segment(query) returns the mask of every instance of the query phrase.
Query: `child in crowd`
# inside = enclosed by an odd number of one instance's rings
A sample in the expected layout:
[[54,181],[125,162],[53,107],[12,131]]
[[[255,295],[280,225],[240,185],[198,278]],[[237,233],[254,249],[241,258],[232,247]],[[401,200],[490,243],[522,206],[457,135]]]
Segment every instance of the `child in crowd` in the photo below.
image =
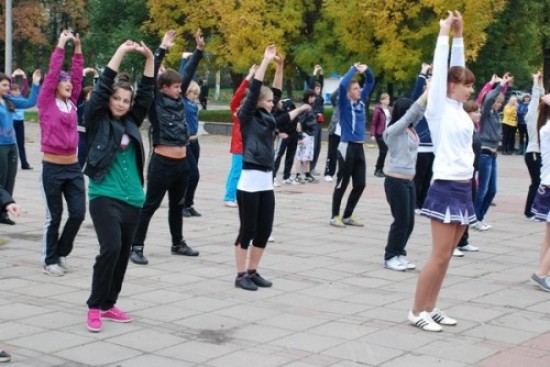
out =
[[[18,151],[14,123],[14,114],[17,109],[24,109],[32,107],[36,104],[40,88],[39,83],[41,78],[41,74],[40,70],[36,70],[33,74],[33,83],[31,93],[28,98],[11,96],[10,91],[11,78],[7,75],[0,72],[0,173],[0,184],[9,194],[13,196],[18,163]],[[0,213],[0,223],[13,225],[16,223],[5,213]]]
[[226,184],[226,188],[224,198],[224,205],[231,208],[236,208],[237,206],[236,198],[237,186],[242,170],[243,149],[242,140],[240,129],[240,122],[237,115],[237,112],[246,94],[247,89],[256,70],[256,66],[254,63],[249,70],[247,75],[242,81],[240,85],[237,89],[230,103],[230,110],[232,115],[233,125],[232,129],[230,151],[232,155],[232,161]]
[[[20,161],[21,163],[21,169],[26,170],[30,170],[34,168],[30,165],[27,159],[25,147],[25,114],[23,109],[16,109],[14,113],[14,120],[13,120],[17,143]],[[13,96],[17,98],[21,97],[23,95],[23,90],[18,83],[12,83],[10,93]]]
[[477,220],[472,226],[475,230],[484,231],[490,230],[492,226],[484,222],[485,216],[497,192],[497,152],[501,136],[502,125],[499,112],[502,106],[504,99],[504,92],[508,85],[514,78],[507,72],[501,79],[494,74],[491,81],[480,91],[481,100],[478,96],[478,105],[482,100],[482,114],[480,122],[480,129],[481,151],[479,162],[478,189],[474,201],[474,207]]
[[417,267],[406,258],[407,252],[405,248],[414,228],[415,219],[416,193],[413,180],[415,173],[417,154],[419,139],[414,127],[423,117],[425,110],[429,87],[424,92],[415,103],[411,98],[399,98],[395,102],[391,119],[384,131],[383,138],[390,152],[390,161],[386,172],[384,186],[386,196],[394,221],[391,225],[385,250],[384,261],[384,267],[393,270],[402,271],[415,269]]
[[[85,185],[81,167],[78,162],[77,149],[78,145],[77,116],[77,101],[81,91],[84,60],[79,36],[65,30],[60,34],[57,46],[51,56],[48,73],[46,74],[38,102],[38,110],[41,133],[41,149],[43,153],[42,186],[46,207],[46,218],[42,256],[44,273],[50,276],[63,276],[68,269],[66,257],[71,253],[76,236],[84,219],[86,211]],[[70,40],[75,45],[70,74],[62,70],[65,56],[65,47]],[[63,198],[65,198],[69,215],[61,234],[58,234],[63,214]]]
[[514,153],[515,147],[515,138],[517,127],[517,107],[518,105],[516,96],[511,96],[505,106],[503,111],[502,126],[502,147],[504,155],[510,155]]
[[531,211],[532,205],[540,183],[541,177],[540,172],[542,164],[540,146],[538,137],[537,120],[539,115],[538,111],[540,98],[544,93],[544,87],[540,81],[540,72],[533,75],[533,82],[532,93],[528,109],[529,111],[525,118],[528,135],[532,137],[528,141],[525,151],[524,160],[528,170],[531,182],[529,187],[524,210],[525,219],[531,221],[538,220]]
[[[537,109],[531,108],[529,114],[533,113],[536,117],[536,124],[539,135],[540,150],[543,164],[540,170],[540,184],[533,203],[532,212],[537,219],[546,222],[545,236],[540,251],[540,255],[537,268],[530,279],[544,291],[550,292],[550,192],[550,165],[544,163],[550,161],[550,94],[546,94],[540,98]],[[541,93],[543,90],[543,80],[542,73],[539,72],[533,76],[533,100],[539,92],[535,92],[535,86]],[[536,140],[536,135],[531,138]]]
[[[297,171],[295,181],[299,183],[307,182],[312,183],[318,183],[318,179],[311,174],[311,163],[314,157],[314,142],[318,124],[316,120],[316,115],[312,110],[301,113],[297,118],[298,122],[298,142],[296,160]],[[312,90],[305,90],[303,98],[303,103],[313,107],[313,105],[317,97],[316,93]],[[304,173],[304,178],[301,177],[301,173]]]
[[[127,41],[120,45],[103,71],[90,97],[86,110],[84,120],[86,124],[87,138],[90,148],[85,167],[85,174],[89,176],[89,190],[90,212],[100,247],[93,269],[91,293],[88,299],[87,327],[89,331],[98,332],[103,328],[103,320],[123,323],[132,322],[132,317],[120,309],[116,305],[126,271],[134,233],[138,224],[140,211],[145,201],[143,171],[145,159],[143,143],[139,129],[153,100],[154,78],[153,80],[154,58],[150,49],[142,43],[138,44],[132,41]],[[131,84],[125,81],[114,81],[123,57],[130,52],[137,52],[146,58],[143,75],[135,96]]]
[[385,177],[383,169],[388,149],[383,138],[384,131],[392,116],[390,106],[390,97],[388,93],[382,93],[380,97],[380,102],[375,108],[372,120],[370,135],[371,140],[375,140],[378,146],[379,154],[376,162],[374,175],[378,177]]
[[529,141],[529,137],[526,123],[525,118],[527,114],[529,105],[531,97],[528,93],[522,97],[522,102],[518,105],[517,114],[517,120],[518,124],[517,125],[519,150],[518,153],[520,155],[524,155],[526,150],[527,145]]
[[[235,287],[255,292],[259,287],[272,287],[272,282],[263,278],[257,270],[272,230],[275,205],[275,197],[273,187],[273,176],[272,172],[274,159],[273,136],[276,127],[290,123],[299,113],[310,110],[311,106],[306,104],[288,113],[278,116],[276,120],[272,114],[272,110],[280,99],[283,75],[283,59],[276,54],[276,45],[270,45],[265,49],[263,60],[254,75],[248,94],[237,113],[241,126],[241,133],[243,144],[243,167],[237,189],[237,200],[239,208],[240,227],[238,236],[234,244],[234,249],[237,272]],[[273,83],[273,90],[263,85],[266,70],[272,61],[278,63]]]
[[[467,224],[475,222],[475,216],[472,203],[471,182],[473,172],[474,154],[472,150],[472,139],[474,127],[470,118],[461,106],[473,92],[474,74],[465,67],[462,15],[458,12],[449,12],[448,17],[439,21],[440,29],[434,54],[433,71],[425,115],[432,135],[435,157],[433,168],[433,182],[429,189],[421,214],[431,219],[432,250],[428,260],[419,275],[413,306],[408,315],[409,322],[425,331],[442,331],[441,325],[456,325],[457,321],[445,315],[437,306],[438,297],[448,268],[452,253],[463,233]],[[449,66],[449,35],[452,27],[453,33],[451,54]]]
[[[198,162],[200,157],[200,147],[198,135],[199,123],[199,105],[198,98],[200,94],[200,87],[195,81],[191,81],[183,99],[185,106],[185,113],[189,136],[189,143],[187,147],[187,159],[189,166],[189,174],[187,190],[185,196],[182,212],[183,217],[200,217],[201,215],[194,207],[194,200],[195,194],[200,178],[200,174],[198,166]],[[183,77],[186,73],[180,67],[180,75]]]
[[[474,100],[469,100],[463,104],[463,108],[468,114],[474,125],[474,131],[472,139],[472,148],[475,156],[474,159],[474,170],[472,178],[472,201],[475,197],[477,188],[476,181],[476,177],[479,167],[479,158],[481,151],[481,141],[479,135],[479,124],[481,116],[481,112],[478,104]],[[475,252],[479,251],[479,248],[469,243],[469,226],[466,226],[464,233],[459,241],[457,246],[453,251],[453,256],[458,257],[463,257],[465,252]]]
[[[329,225],[342,228],[347,225],[354,226],[363,226],[365,225],[352,215],[366,185],[366,163],[363,145],[365,138],[366,104],[375,82],[374,75],[366,64],[356,63],[349,70],[341,80],[339,87],[338,103],[340,116],[341,138],[338,148],[339,155],[338,162],[338,175],[332,198],[332,210]],[[340,214],[340,208],[343,197],[351,179],[353,187],[349,195],[347,204],[341,219]],[[357,80],[352,80],[353,76],[358,73],[364,74],[365,83],[362,89]]]

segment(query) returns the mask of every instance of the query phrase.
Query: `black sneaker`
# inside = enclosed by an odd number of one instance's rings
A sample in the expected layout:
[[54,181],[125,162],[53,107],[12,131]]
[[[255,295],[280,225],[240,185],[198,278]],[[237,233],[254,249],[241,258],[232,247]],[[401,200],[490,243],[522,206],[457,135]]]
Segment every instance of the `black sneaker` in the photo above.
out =
[[0,214],[0,223],[11,225],[15,225],[16,223],[12,220],[10,218],[7,213],[3,212],[5,213]]
[[248,274],[249,279],[257,286],[259,287],[266,288],[271,287],[273,283],[263,278],[258,272],[255,272],[251,274]]
[[184,240],[179,244],[181,245],[173,246],[171,248],[171,253],[174,255],[190,256],[193,257],[199,256],[199,251],[195,250],[186,244]]
[[250,278],[248,274],[243,275],[239,277],[239,275],[235,280],[235,287],[245,289],[243,290],[255,291],[259,288],[258,287]]
[[381,177],[381,178],[385,177],[385,175],[382,170],[376,170],[374,173],[375,176],[377,177]]
[[133,246],[131,251],[130,260],[135,264],[142,265],[146,265],[148,264],[148,260],[143,254],[143,245],[136,245],[138,246]]
[[201,214],[192,207],[191,207],[187,208],[187,209],[191,216],[196,217],[201,217]]
[[0,350],[0,363],[10,362],[11,360],[11,355],[6,352],[2,350]]
[[189,210],[189,208],[183,208],[182,211],[182,216],[187,218],[192,216]]

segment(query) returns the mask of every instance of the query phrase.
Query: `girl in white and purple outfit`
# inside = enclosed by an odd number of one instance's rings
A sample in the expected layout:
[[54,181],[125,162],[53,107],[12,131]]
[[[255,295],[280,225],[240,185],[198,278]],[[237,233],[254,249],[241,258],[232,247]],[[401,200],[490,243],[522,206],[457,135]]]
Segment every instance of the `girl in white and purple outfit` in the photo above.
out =
[[[457,321],[443,314],[436,306],[438,297],[453,252],[467,225],[476,221],[471,194],[471,181],[473,173],[474,153],[472,147],[472,139],[474,127],[470,118],[461,105],[469,99],[473,91],[472,87],[475,80],[473,73],[465,67],[462,17],[459,12],[449,12],[448,18],[440,21],[440,31],[434,55],[433,74],[427,102],[426,116],[434,145],[435,158],[433,168],[433,179],[421,214],[431,219],[432,237],[432,251],[426,264],[419,275],[413,307],[408,316],[410,322],[425,331],[442,331],[441,325],[456,325]],[[449,34],[453,28],[453,39],[449,69],[447,62],[449,53]]]
[[[546,94],[540,98],[538,109],[534,108],[530,108],[528,118],[533,119],[533,113],[536,117],[539,143],[542,160],[542,164],[540,170],[540,185],[536,194],[531,211],[535,215],[536,219],[546,222],[546,229],[545,236],[540,251],[540,255],[538,265],[536,271],[531,275],[531,280],[543,290],[550,292],[550,254],[550,163],[550,128],[550,94]],[[539,100],[538,95],[543,93],[543,78],[540,72],[533,76],[534,80],[533,93],[533,99]],[[532,139],[538,139],[535,134]]]

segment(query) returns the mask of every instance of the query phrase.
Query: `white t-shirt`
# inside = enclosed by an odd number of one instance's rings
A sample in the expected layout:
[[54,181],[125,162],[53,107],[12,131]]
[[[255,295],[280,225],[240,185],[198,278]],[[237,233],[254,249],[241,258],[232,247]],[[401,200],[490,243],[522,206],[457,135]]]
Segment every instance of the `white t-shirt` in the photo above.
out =
[[240,178],[238,182],[237,189],[242,191],[251,192],[255,192],[273,190],[273,172],[271,171],[266,172],[252,169],[243,169]]

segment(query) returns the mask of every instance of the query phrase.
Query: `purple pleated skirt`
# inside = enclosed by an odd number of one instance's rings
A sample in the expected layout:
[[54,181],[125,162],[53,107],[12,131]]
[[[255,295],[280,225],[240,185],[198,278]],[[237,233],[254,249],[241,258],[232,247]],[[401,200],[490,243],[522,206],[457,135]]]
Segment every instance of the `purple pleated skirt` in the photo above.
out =
[[541,185],[538,189],[532,206],[531,211],[535,216],[539,220],[547,222],[550,222],[550,188]]
[[429,188],[425,202],[420,215],[445,223],[458,223],[464,225],[468,225],[477,222],[472,200],[471,182],[462,182],[443,180],[434,180]]

